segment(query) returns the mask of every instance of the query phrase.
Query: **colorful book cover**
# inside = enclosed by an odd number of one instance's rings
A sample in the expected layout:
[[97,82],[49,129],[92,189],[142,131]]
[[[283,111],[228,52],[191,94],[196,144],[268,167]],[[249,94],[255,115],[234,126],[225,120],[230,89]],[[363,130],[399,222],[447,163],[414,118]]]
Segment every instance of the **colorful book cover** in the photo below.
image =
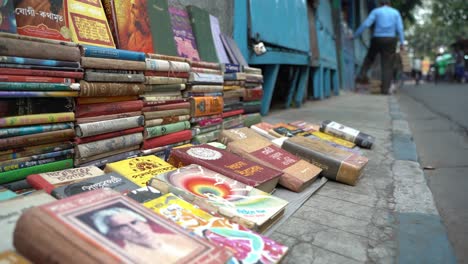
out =
[[220,114],[223,112],[223,98],[221,97],[195,97],[191,98],[191,116],[193,117],[197,117],[213,115]]
[[288,251],[287,247],[267,237],[254,232],[242,226],[232,222],[222,217],[216,217],[210,214],[170,193],[168,193],[154,200],[144,203],[145,207],[149,208],[158,214],[176,223],[180,226],[218,245],[226,247],[234,251],[234,256],[238,263],[264,264],[269,263],[279,263]]
[[21,57],[5,56],[0,56],[0,63],[22,64],[29,65],[49,66],[50,67],[62,67],[79,68],[80,66],[79,62],[64,61],[45,59],[38,59]]
[[40,173],[61,170],[71,168],[73,167],[73,159],[66,159],[64,160],[58,161],[29,167],[0,173],[0,184],[7,183],[19,180],[23,180],[29,175],[37,173]]
[[179,122],[163,125],[148,127],[145,130],[144,135],[146,139],[147,139],[164,135],[177,132],[188,129],[190,129],[190,123],[187,121],[181,121],[183,122]]
[[19,34],[23,35],[67,41],[72,41],[77,43],[115,48],[115,46],[101,1],[97,0],[66,0],[62,1],[44,0],[20,0],[15,2],[15,9],[17,25]]
[[261,231],[265,230],[281,217],[288,202],[272,195],[232,179],[213,171],[199,165],[193,164],[182,168],[155,176],[150,182],[150,185],[158,189],[163,193],[170,193],[179,194],[191,202],[203,208],[207,204],[211,205],[214,211],[253,230]]
[[107,164],[105,168],[105,172],[116,172],[127,178],[142,187],[146,186],[148,181],[154,176],[166,172],[171,171],[176,169],[172,165],[157,157],[152,155],[148,155],[150,156],[138,157],[129,159],[111,163]]
[[209,13],[205,10],[193,5],[188,5],[187,9],[190,16],[190,21],[192,25],[192,28],[196,41],[201,61],[212,62],[219,62],[214,44],[213,36],[211,30]]
[[18,33],[17,32],[17,28],[15,14],[14,0],[4,0],[0,2],[0,32]]
[[66,113],[39,114],[26,115],[6,117],[0,118],[0,127],[7,127],[27,125],[57,123],[74,121],[75,117],[73,112],[68,112]]
[[200,59],[198,52],[195,38],[193,34],[189,16],[187,10],[184,8],[179,8],[175,6],[169,6],[169,10],[174,38],[177,49],[178,55],[182,57],[187,58],[191,60],[199,61]]
[[[182,228],[158,215],[127,197],[107,188],[80,194],[28,210],[18,221],[14,236],[15,245],[18,252],[35,263],[48,263],[70,262],[79,258],[82,263],[153,263],[157,260],[167,263],[197,263],[218,264],[225,263],[233,255],[230,251],[215,245],[210,242],[192,235]],[[48,238],[51,243],[37,243],[44,232],[51,234]]]

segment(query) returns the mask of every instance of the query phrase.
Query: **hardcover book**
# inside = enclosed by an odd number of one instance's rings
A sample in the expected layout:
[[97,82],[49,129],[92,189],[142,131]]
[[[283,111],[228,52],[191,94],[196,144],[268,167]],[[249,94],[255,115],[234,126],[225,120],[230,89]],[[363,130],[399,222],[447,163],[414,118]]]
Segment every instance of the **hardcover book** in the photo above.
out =
[[59,113],[62,112],[72,112],[74,108],[74,103],[72,98],[3,98],[0,102],[0,116],[4,117],[11,116],[18,116],[34,114]]
[[251,138],[252,138],[260,140],[265,140],[263,136],[259,135],[258,133],[253,130],[246,127],[243,128],[223,130],[220,134],[219,139],[220,142],[226,145],[231,142],[244,139]]
[[[314,182],[321,170],[320,168],[274,145],[268,140],[261,138],[246,138],[248,139],[239,140],[232,142],[227,145],[227,150],[268,167],[283,171],[283,174],[279,181],[280,184],[291,191],[300,192],[305,188]],[[258,135],[257,137],[262,137]]]
[[213,115],[220,114],[223,112],[223,98],[221,97],[195,97],[191,98],[191,116],[193,117],[197,117]]
[[181,167],[193,164],[198,164],[228,177],[265,192],[270,193],[274,190],[282,173],[281,171],[269,168],[224,150],[219,149],[209,145],[205,144],[184,148],[176,148],[171,151],[168,162],[176,167]]
[[192,60],[199,61],[200,59],[199,54],[197,49],[196,40],[194,35],[192,31],[192,27],[190,23],[190,19],[188,13],[186,9],[182,7],[171,6],[173,5],[169,6],[169,11],[175,43],[177,48],[178,55],[187,59]]
[[49,193],[55,188],[62,185],[77,181],[83,180],[105,174],[102,170],[94,166],[88,166],[86,167],[76,168],[57,171],[34,174],[29,175],[26,179],[29,184],[33,187],[38,190],[42,189],[48,193]]
[[171,144],[173,144],[184,141],[193,139],[192,138],[192,134],[191,130],[184,130],[177,132],[150,139],[144,141],[142,145],[142,150],[146,150],[155,148]]
[[0,223],[1,228],[0,230],[0,234],[2,238],[0,241],[0,251],[10,250],[14,250],[13,241],[13,233],[16,223],[18,219],[21,215],[23,211],[27,209],[32,207],[50,202],[57,200],[43,191],[38,191],[26,196],[19,196],[13,199],[6,201],[1,201],[0,204]]
[[285,150],[305,160],[322,168],[322,175],[329,179],[355,186],[365,166],[368,162],[367,158],[354,153],[335,148],[321,141],[295,136],[284,141],[281,147]]
[[322,122],[320,127],[320,131],[337,137],[354,143],[361,147],[370,149],[375,141],[374,137],[365,133],[359,131],[355,129],[341,124],[334,121],[326,120]]
[[17,251],[35,263],[151,263],[157,260],[162,260],[166,263],[225,263],[233,255],[228,251],[200,238],[191,235],[185,230],[152,212],[148,209],[127,197],[112,190],[106,189],[101,189],[77,195],[27,210],[18,220],[14,234],[14,244]]
[[127,178],[138,185],[142,187],[146,186],[148,182],[153,176],[166,172],[171,171],[176,169],[172,165],[157,157],[152,155],[147,156],[138,157],[120,161],[107,164],[105,168],[105,172],[116,172]]
[[52,190],[51,195],[58,199],[62,199],[68,197],[82,193],[91,191],[99,189],[108,188],[112,189],[124,194],[139,188],[140,187],[126,178],[119,174],[114,172],[111,172],[103,175],[81,180],[78,182],[67,184],[56,188]]
[[226,247],[234,251],[234,256],[238,263],[255,263],[259,264],[274,263],[279,263],[288,251],[287,247],[267,237],[254,232],[238,224],[234,223],[223,217],[216,217],[172,194],[168,193],[154,200],[144,203],[144,206],[152,210],[163,217],[176,223],[180,226],[218,245]]
[[7,32],[16,34],[17,32],[17,27],[16,23],[15,12],[14,1],[2,1],[2,3],[0,7],[0,15],[2,19],[0,21],[0,32]]
[[101,2],[98,0],[75,0],[55,1],[21,0],[15,2],[15,8],[17,26],[19,34],[24,35],[66,41],[72,41],[78,43],[98,46],[115,48],[115,46]]
[[144,136],[146,140],[147,139],[165,135],[168,134],[178,132],[183,130],[190,129],[190,123],[187,121],[182,121],[180,122],[179,122],[163,125],[148,127],[145,128]]
[[25,179],[29,175],[37,173],[40,173],[61,170],[71,168],[73,167],[73,159],[67,159],[43,164],[30,167],[23,168],[10,171],[2,172],[0,174],[0,184],[7,183],[11,182]]
[[279,198],[210,170],[199,165],[193,164],[182,168],[155,176],[150,182],[151,186],[158,189],[165,194],[171,192],[182,197],[186,200],[194,204],[219,214],[250,229],[261,232],[265,230],[280,218],[284,212],[287,202]]
[[186,6],[190,16],[190,20],[197,44],[199,54],[202,61],[210,62],[214,62],[218,63],[219,61],[217,56],[213,38],[211,30],[209,13],[205,10],[193,5]]
[[141,132],[132,134],[96,141],[83,144],[76,145],[77,152],[76,150],[76,158],[89,158],[96,155],[109,153],[109,152],[131,147],[138,147],[143,140],[143,136]]

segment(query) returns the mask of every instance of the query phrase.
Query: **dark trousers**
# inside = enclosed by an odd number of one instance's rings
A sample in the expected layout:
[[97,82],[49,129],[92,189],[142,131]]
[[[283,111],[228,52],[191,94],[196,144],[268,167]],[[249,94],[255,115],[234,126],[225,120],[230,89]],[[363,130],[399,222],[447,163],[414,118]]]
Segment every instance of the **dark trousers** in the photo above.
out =
[[391,86],[393,71],[396,49],[397,38],[391,37],[372,37],[370,47],[365,58],[364,62],[359,75],[362,78],[366,76],[369,69],[372,65],[377,55],[380,54],[381,64],[381,80],[382,82],[381,93],[388,94],[390,86]]

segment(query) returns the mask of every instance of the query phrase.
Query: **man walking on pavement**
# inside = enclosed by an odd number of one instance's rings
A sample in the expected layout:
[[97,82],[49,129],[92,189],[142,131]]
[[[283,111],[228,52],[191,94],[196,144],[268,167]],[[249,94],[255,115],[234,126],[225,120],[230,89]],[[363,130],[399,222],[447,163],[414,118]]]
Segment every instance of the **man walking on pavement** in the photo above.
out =
[[395,49],[397,41],[397,33],[400,41],[400,49],[404,50],[404,42],[403,23],[399,11],[391,7],[391,0],[381,0],[381,7],[374,9],[359,28],[357,29],[352,38],[356,38],[360,36],[365,29],[368,28],[374,24],[374,30],[369,49],[366,56],[360,72],[356,80],[358,82],[368,82],[367,72],[371,66],[375,59],[376,55],[380,54],[381,58],[382,83],[381,92],[383,94],[389,94],[390,87],[392,80],[393,66],[395,55]]

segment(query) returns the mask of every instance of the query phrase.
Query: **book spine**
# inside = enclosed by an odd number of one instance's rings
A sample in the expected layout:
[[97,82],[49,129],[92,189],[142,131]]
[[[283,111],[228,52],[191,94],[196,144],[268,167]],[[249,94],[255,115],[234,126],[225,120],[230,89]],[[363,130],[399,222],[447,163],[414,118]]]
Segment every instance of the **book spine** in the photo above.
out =
[[187,62],[189,61],[185,58],[176,56],[172,56],[160,54],[147,53],[146,56],[147,58],[152,59],[165,60],[170,61]]
[[84,74],[82,73],[84,72],[71,72],[63,71],[41,70],[27,69],[13,68],[0,68],[0,74],[5,75],[14,75],[35,76],[39,76],[58,77],[63,78],[82,79]]
[[81,57],[81,64],[83,68],[101,69],[122,70],[132,70],[143,71],[147,68],[145,62],[141,61],[137,61],[121,60],[101,58],[85,57]]
[[235,80],[233,81],[229,80],[225,80],[224,82],[224,86],[243,86],[245,83],[245,81],[241,80]]
[[189,144],[190,144],[190,140],[187,140],[172,144],[145,150],[142,150],[141,153],[142,156],[151,155],[157,152],[165,151],[165,150],[184,145]]
[[0,185],[10,190],[15,192],[27,189],[35,188],[24,179],[22,180],[16,181]]
[[197,135],[192,138],[192,143],[195,144],[205,144],[211,142],[216,141],[220,132],[219,130],[215,131],[214,131],[198,135]]
[[243,126],[243,120],[241,116],[237,116],[239,117],[232,117],[223,121],[222,128],[224,129],[228,129],[236,127],[240,127]]
[[211,74],[203,73],[199,73],[191,72],[188,81],[194,83],[204,83],[223,84],[224,82],[224,80],[222,75]]
[[147,127],[145,130],[145,139],[147,139],[160,136],[171,133],[178,132],[183,130],[190,129],[190,123],[187,121],[182,121],[184,122],[180,122],[169,124],[151,127]]
[[30,65],[14,64],[0,63],[0,67],[3,68],[25,69],[32,70],[52,71],[56,71],[75,72],[83,72],[83,69],[81,68],[60,67],[38,66],[40,65]]
[[166,60],[150,59],[146,59],[146,70],[149,71],[154,71],[175,72],[189,72],[190,70],[190,66],[188,63],[184,62],[170,61]]
[[193,85],[189,87],[187,91],[194,92],[222,92],[223,90],[223,86],[221,85]]
[[147,84],[170,84],[185,84],[187,81],[187,79],[183,78],[162,77],[160,76],[146,76],[145,79],[146,79],[145,82]]
[[209,126],[220,124],[221,124],[223,120],[222,117],[217,117],[219,118],[214,118],[202,120],[199,121],[198,124],[200,127]]
[[116,119],[132,117],[139,116],[142,114],[141,111],[136,111],[134,112],[128,112],[116,114],[108,115],[96,116],[92,117],[88,117],[76,118],[75,123],[78,124],[90,123],[104,121]]
[[133,101],[129,101],[110,103],[89,104],[83,105],[79,105],[76,107],[75,116],[78,117],[89,117],[93,116],[106,115],[122,113],[129,112],[141,111],[143,107],[143,102],[140,100]]
[[222,114],[216,114],[218,115],[204,116],[196,117],[192,117],[190,120],[189,119],[190,123],[199,123],[206,120],[218,118],[222,118],[221,115]]
[[118,131],[102,134],[101,134],[94,136],[79,138],[75,138],[75,143],[78,144],[82,144],[97,141],[111,138],[121,136],[137,133],[141,133],[145,130],[144,129],[143,127],[135,127],[137,128],[125,129],[127,130]]
[[121,96],[138,95],[146,90],[144,84],[120,83],[107,83],[87,82],[82,80],[80,83],[80,96],[88,97],[107,96]]
[[57,143],[45,144],[35,146],[27,147],[23,147],[11,148],[5,151],[0,151],[0,161],[8,160],[31,156],[32,155],[36,155],[50,152],[63,150],[73,148],[73,144],[70,142],[61,142]]
[[25,126],[18,127],[12,128],[4,128],[0,129],[0,138],[19,136],[21,136],[40,133],[53,131],[60,130],[71,129],[73,128],[73,124],[74,123],[70,122],[68,123],[46,124],[45,125]]
[[219,124],[217,125],[210,126],[198,127],[192,128],[192,132],[193,136],[202,134],[218,130],[222,128],[223,127]]
[[15,98],[36,97],[77,97],[79,92],[75,91],[45,91],[47,92],[39,91],[0,91],[0,98]]
[[66,155],[55,157],[45,159],[37,160],[33,160],[24,162],[20,162],[15,164],[4,166],[0,166],[0,173],[3,172],[13,171],[15,170],[22,169],[45,164],[73,158],[73,156],[69,154],[70,155]]
[[90,104],[105,103],[110,103],[126,101],[131,101],[138,100],[138,96],[115,96],[111,97],[80,97],[76,98],[76,103],[80,105]]
[[245,89],[245,92],[243,97],[243,101],[250,101],[261,100],[263,96],[263,89]]
[[[102,58],[122,60],[145,61],[145,53],[141,52],[131,51],[119,49],[115,49],[99,47],[95,46],[88,46],[86,45],[82,47],[82,53],[84,57],[89,57]],[[103,1],[105,6],[111,1]],[[108,22],[114,24],[114,22],[111,18]],[[113,25],[112,30],[114,31]],[[107,15],[107,9],[106,12]]]
[[109,26],[111,32],[115,43],[117,48],[121,48],[121,45],[119,37],[119,33],[117,25],[117,18],[115,12],[115,4],[114,0],[102,0],[103,7]]
[[218,70],[221,70],[222,68],[221,64],[217,63],[202,61],[191,61],[191,63],[190,63],[192,67],[202,68],[206,68]]
[[220,70],[216,69],[202,68],[192,67],[191,70],[191,72],[198,73],[205,73],[210,74],[223,75],[223,72]]
[[66,78],[52,77],[36,76],[16,75],[0,75],[0,82],[20,82],[41,83],[61,83],[68,84],[73,83],[76,81],[74,79]]
[[121,153],[107,157],[84,163],[79,164],[78,167],[93,166],[95,166],[99,168],[103,168],[108,163],[110,163],[135,157],[139,156],[141,151],[137,150],[132,150],[134,151],[130,151],[122,153]]
[[191,105],[191,116],[194,117],[206,116],[210,115],[221,114],[223,109],[223,98],[221,97],[194,97],[196,98],[192,98]]
[[15,82],[0,82],[0,89],[6,91],[74,91],[79,90],[79,84],[75,83],[71,84],[57,83],[35,83]]
[[85,69],[86,74],[87,73],[91,72],[98,73],[106,73],[123,74],[144,74],[144,71],[132,70],[127,70],[109,69]]
[[108,73],[90,72],[86,72],[85,77],[84,75],[84,80],[90,82],[118,82],[137,83],[141,83],[145,82],[145,76],[142,74],[120,74]]
[[29,65],[49,66],[50,67],[62,67],[79,68],[80,66],[81,65],[77,62],[63,61],[54,60],[42,59],[37,59],[20,57],[4,56],[0,56],[0,63],[22,64]]
[[76,126],[76,133],[77,137],[87,137],[116,131],[128,129],[140,126],[143,126],[144,120],[144,116],[135,116],[137,117],[132,117],[116,119],[104,121],[90,123],[80,124]]
[[245,80],[246,78],[246,77],[245,73],[227,73],[223,75],[225,81],[232,81]]
[[19,163],[23,163],[29,161],[40,160],[58,157],[67,155],[71,155],[75,152],[74,151],[73,149],[67,149],[65,150],[57,151],[36,155],[34,155],[26,157],[10,160],[2,161],[0,161],[0,166],[9,166],[14,165]]
[[147,85],[147,91],[167,90],[183,90],[186,88],[186,84],[170,84],[164,85],[164,84],[162,85]]
[[60,130],[40,133],[36,134],[21,136],[11,137],[0,139],[0,149],[2,150],[7,149],[13,147],[18,147],[30,145],[35,144],[44,144],[63,141],[66,141],[74,137],[75,133],[73,129],[67,129],[63,130]]
[[155,76],[166,77],[179,78],[183,78],[188,79],[189,77],[189,73],[187,72],[179,72],[161,71],[145,71],[144,75],[147,76]]
[[187,121],[191,118],[190,117],[189,115],[182,115],[180,116],[175,116],[160,118],[159,119],[145,120],[145,127],[149,127],[168,124],[179,122],[182,121]]
[[190,110],[186,109],[175,109],[173,110],[168,110],[149,112],[144,112],[145,119],[149,119],[148,120],[166,117],[175,116],[186,115],[190,114]]
[[183,130],[178,132],[177,132],[158,137],[150,139],[144,141],[142,147],[143,150],[152,149],[154,148],[177,143],[183,141],[190,140],[192,137],[192,132],[189,130]]
[[227,112],[223,112],[222,114],[222,118],[227,118],[232,117],[238,115],[240,115],[244,113],[244,110],[242,109],[238,109],[240,110],[234,110]]
[[68,112],[66,113],[39,114],[9,117],[0,118],[0,128],[3,127],[20,126],[27,125],[42,124],[53,123],[70,122],[75,120],[74,112]]
[[224,104],[223,108],[223,112],[227,112],[235,110],[243,109],[243,104],[240,102],[236,103],[228,104]]
[[14,56],[39,59],[54,60],[72,61],[76,62],[80,61],[80,57],[81,57],[79,49],[77,46],[57,45],[55,44],[21,39],[7,38],[2,37],[0,43],[0,50],[2,50],[2,55],[9,56]]
[[333,121],[327,120],[323,121],[320,127],[320,131],[354,143],[361,147],[370,149],[375,141],[375,138],[369,135],[352,128],[343,125]]
[[241,72],[241,68],[240,65],[236,64],[226,63],[227,64],[223,64],[223,71],[226,73],[234,73]]
[[164,105],[146,106],[142,108],[142,111],[146,112],[155,111],[167,110],[178,109],[189,109],[190,107],[190,102],[182,102],[180,103],[168,104]]
[[103,140],[93,142],[77,145],[77,154],[80,158],[84,158],[116,150],[121,149],[128,147],[137,146],[142,143],[143,139],[142,133],[136,133],[134,134],[126,135],[121,137],[117,137]]
[[122,148],[101,153],[87,157],[80,157],[78,151],[74,158],[75,165],[78,165],[96,160],[105,158],[111,156],[130,151],[138,150],[141,147],[138,145],[134,145],[134,146]]
[[55,113],[66,112],[70,112],[74,110],[74,103],[73,98],[61,97],[63,98],[36,98],[24,97],[22,98],[16,98],[6,99],[0,100],[0,115],[4,116],[27,115],[32,114]]
[[187,92],[183,92],[183,96],[188,98],[189,97],[221,97],[223,96],[223,92],[191,92],[185,91]]
[[28,175],[54,171],[67,169],[73,167],[73,159],[67,159],[63,160],[29,167],[6,172],[0,172],[0,184],[7,183],[19,180],[25,179]]

